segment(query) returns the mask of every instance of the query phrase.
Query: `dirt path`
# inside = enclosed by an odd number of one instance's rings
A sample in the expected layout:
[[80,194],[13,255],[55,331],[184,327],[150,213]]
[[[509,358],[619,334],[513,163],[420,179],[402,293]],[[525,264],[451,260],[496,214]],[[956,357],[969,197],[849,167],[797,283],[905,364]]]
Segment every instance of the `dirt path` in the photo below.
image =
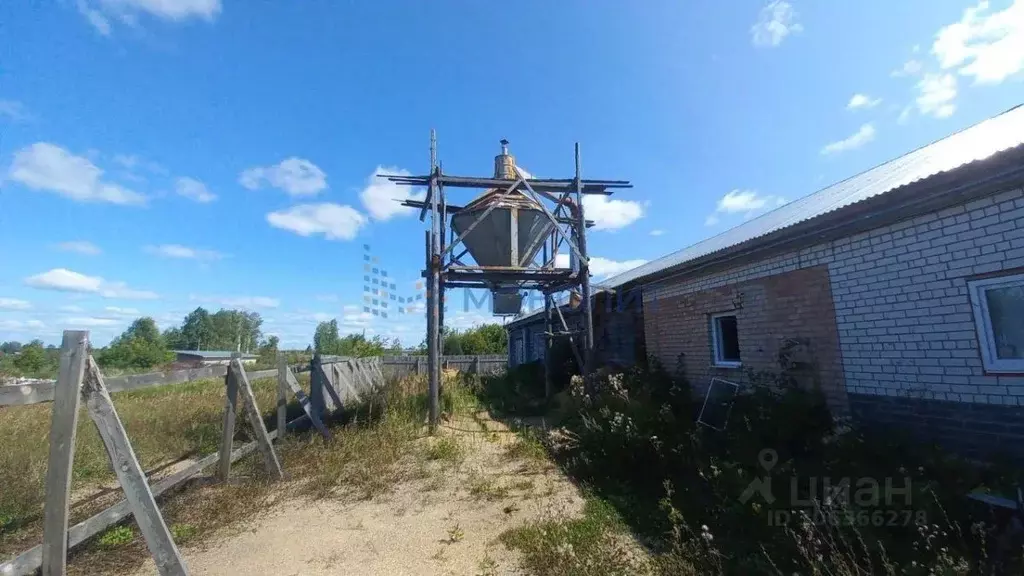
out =
[[[182,551],[193,575],[319,575],[323,574],[370,575],[441,575],[520,574],[516,556],[496,540],[504,530],[540,519],[574,517],[582,513],[583,500],[575,487],[549,462],[505,426],[482,413],[448,421],[439,437],[418,439],[406,464],[418,470],[413,479],[403,481],[387,494],[363,501],[341,498],[311,500],[303,498],[283,499],[253,521],[247,530],[209,539],[201,545],[186,546]],[[148,561],[136,574],[155,574],[152,561]]]

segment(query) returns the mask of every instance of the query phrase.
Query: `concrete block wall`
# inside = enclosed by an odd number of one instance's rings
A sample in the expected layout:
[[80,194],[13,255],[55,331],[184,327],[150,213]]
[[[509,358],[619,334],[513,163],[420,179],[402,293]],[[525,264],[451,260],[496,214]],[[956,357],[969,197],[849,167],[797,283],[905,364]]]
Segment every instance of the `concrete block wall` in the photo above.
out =
[[[1024,189],[1014,188],[968,203],[917,217],[849,237],[823,243],[704,276],[680,276],[643,287],[646,317],[661,301],[823,265],[828,270],[846,389],[855,412],[871,397],[892,397],[930,403],[946,414],[948,402],[954,405],[1024,406],[1024,375],[987,375],[983,369],[967,284],[970,279],[1024,271]],[[652,339],[670,337],[660,328],[661,333],[647,333],[648,349],[653,352],[661,345]],[[861,412],[878,414],[878,402]],[[1006,417],[1020,417],[1015,410]]]

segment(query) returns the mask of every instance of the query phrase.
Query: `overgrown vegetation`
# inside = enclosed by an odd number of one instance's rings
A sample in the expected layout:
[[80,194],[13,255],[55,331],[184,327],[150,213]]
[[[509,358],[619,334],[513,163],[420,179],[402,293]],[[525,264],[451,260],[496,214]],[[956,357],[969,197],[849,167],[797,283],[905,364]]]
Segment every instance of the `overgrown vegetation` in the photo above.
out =
[[[684,379],[661,370],[634,370],[597,379],[597,394],[587,396],[578,377],[546,407],[562,417],[563,440],[548,446],[564,470],[592,493],[592,497],[612,505],[625,526],[650,546],[655,560],[651,568],[665,574],[982,574],[1020,574],[1022,543],[1005,521],[983,505],[965,498],[976,487],[1009,488],[1024,480],[1019,471],[995,466],[978,466],[888,430],[840,430],[819,393],[794,387],[784,368],[757,376],[759,384],[735,399],[727,428],[721,432],[695,423],[701,405]],[[584,521],[530,526],[506,535],[505,543],[521,550],[530,569],[539,575],[615,573],[616,544],[595,548],[572,539],[575,531],[600,524],[613,533],[612,524]],[[537,411],[536,386],[523,381],[523,369],[479,383],[480,398],[506,412],[520,415]],[[570,543],[574,560],[559,563]],[[612,572],[590,568],[604,565]]]
[[[223,380],[208,380],[114,394],[114,401],[140,463],[146,471],[151,471],[185,458],[194,458],[214,452],[219,448],[224,406]],[[40,534],[45,475],[48,451],[51,403],[0,408],[0,506],[0,556],[25,549],[36,543]],[[72,493],[77,494],[108,494],[116,499],[119,495],[112,488],[116,483],[107,454],[91,420],[83,411],[79,418],[73,473]],[[276,379],[264,379],[252,382],[257,401],[269,418],[276,401]],[[72,509],[72,523],[80,521],[111,503],[109,496],[77,503]],[[243,417],[238,422],[240,435],[246,434],[247,424]]]

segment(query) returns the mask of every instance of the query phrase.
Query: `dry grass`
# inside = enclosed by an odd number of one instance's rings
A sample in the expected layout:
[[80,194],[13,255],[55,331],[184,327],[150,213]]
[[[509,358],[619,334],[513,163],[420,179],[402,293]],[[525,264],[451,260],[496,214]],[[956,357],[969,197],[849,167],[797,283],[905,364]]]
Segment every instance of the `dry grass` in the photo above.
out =
[[[142,466],[150,473],[168,464],[187,458],[197,459],[218,449],[225,400],[222,380],[216,379],[114,394],[113,400]],[[41,520],[51,412],[51,403],[0,408],[0,504],[0,558],[20,552],[38,543],[41,537]],[[84,409],[80,412],[73,471],[71,524],[78,522],[119,500],[120,494],[106,452],[92,422]],[[258,405],[266,415],[271,414],[276,401],[276,380],[267,379],[252,382]],[[245,418],[238,418],[239,432],[248,428]]]

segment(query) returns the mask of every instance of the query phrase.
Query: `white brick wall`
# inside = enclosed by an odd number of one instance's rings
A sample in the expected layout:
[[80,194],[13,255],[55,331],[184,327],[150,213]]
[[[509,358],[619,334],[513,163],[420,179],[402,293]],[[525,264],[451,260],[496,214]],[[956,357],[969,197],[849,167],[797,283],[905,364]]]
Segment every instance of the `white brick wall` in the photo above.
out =
[[1024,190],[1016,189],[867,232],[814,246],[708,276],[664,280],[643,288],[645,310],[655,300],[824,264],[828,265],[847,389],[851,393],[918,397],[976,403],[1024,405],[1024,376],[985,376],[965,278],[975,275],[1024,267]]

